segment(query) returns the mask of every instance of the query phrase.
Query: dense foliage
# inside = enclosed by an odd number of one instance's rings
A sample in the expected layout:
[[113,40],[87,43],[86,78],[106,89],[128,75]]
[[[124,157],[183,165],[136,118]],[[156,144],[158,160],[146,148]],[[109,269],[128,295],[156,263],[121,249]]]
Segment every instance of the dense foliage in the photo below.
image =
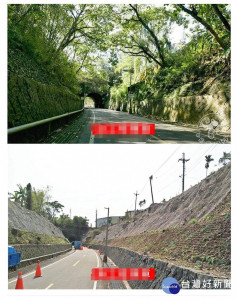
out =
[[[95,85],[100,87],[100,93],[111,91],[111,96],[122,101],[126,101],[128,85],[142,83],[138,86],[145,100],[149,94],[156,94],[157,90],[168,93],[180,85],[207,77],[224,76],[228,79],[230,64],[230,6],[225,4],[175,5],[93,5],[81,4],[77,5],[67,4],[63,5],[55,4],[13,4],[8,7],[9,53],[24,52],[27,56],[38,64],[39,68],[44,70],[49,82],[70,89],[73,93],[86,94],[88,85]],[[183,38],[178,42],[173,41],[176,33],[180,28],[183,32]],[[17,66],[10,64],[10,71],[17,72]]]

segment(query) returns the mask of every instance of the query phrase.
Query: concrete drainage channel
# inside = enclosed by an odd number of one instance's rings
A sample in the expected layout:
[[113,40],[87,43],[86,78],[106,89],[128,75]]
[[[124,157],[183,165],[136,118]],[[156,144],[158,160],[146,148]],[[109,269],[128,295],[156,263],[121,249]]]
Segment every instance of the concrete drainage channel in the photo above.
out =
[[[145,255],[141,255],[128,249],[108,246],[108,250],[107,252],[108,258],[112,259],[114,263],[120,268],[155,268],[155,280],[133,281],[129,281],[129,286],[133,289],[161,289],[162,281],[167,277],[174,277],[178,281],[180,285],[182,281],[190,281],[190,288],[194,288],[193,285],[193,280],[200,280],[201,284],[203,282],[211,281],[212,285],[215,280],[219,280],[223,282],[226,278],[217,278],[199,271],[182,267],[177,266],[163,261],[154,259]],[[90,244],[89,246],[93,249],[100,250],[105,253],[105,245],[98,245]],[[110,261],[108,267],[113,267]],[[208,286],[205,288],[210,289]]]

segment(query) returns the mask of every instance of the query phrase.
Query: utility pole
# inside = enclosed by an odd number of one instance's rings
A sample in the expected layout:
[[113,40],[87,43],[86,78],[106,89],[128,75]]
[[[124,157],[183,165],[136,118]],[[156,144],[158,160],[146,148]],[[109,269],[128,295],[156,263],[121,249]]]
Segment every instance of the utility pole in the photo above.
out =
[[97,229],[97,211],[96,209],[96,215],[95,226]]
[[106,245],[105,252],[103,260],[103,262],[107,262],[107,251],[108,237],[108,232],[109,218],[109,206],[107,209],[106,207],[104,208],[108,210],[107,217],[107,221],[106,236]]
[[133,194],[136,196],[135,201],[135,209],[134,216],[136,213],[136,207],[137,201],[137,197],[139,194],[137,192],[136,190],[136,193]]
[[191,159],[185,159],[185,153],[182,153],[182,158],[179,159],[178,162],[181,161],[182,161],[183,165],[183,169],[182,182],[182,192],[184,192],[185,175],[185,163],[189,161]]
[[154,204],[153,192],[152,187],[152,182],[153,176],[152,174],[149,178],[150,182],[151,193],[152,199],[152,203]]
[[70,220],[71,218],[71,208],[70,210]]

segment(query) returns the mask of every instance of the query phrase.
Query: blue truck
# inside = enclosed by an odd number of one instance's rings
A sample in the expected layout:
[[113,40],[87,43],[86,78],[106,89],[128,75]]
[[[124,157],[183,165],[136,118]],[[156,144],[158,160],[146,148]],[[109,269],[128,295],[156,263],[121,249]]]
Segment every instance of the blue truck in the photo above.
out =
[[82,242],[80,241],[75,241],[73,243],[72,241],[72,245],[75,247],[73,248],[80,250],[82,247]]
[[8,268],[13,268],[15,271],[17,268],[17,267],[20,263],[21,253],[17,253],[14,247],[10,246],[8,246]]

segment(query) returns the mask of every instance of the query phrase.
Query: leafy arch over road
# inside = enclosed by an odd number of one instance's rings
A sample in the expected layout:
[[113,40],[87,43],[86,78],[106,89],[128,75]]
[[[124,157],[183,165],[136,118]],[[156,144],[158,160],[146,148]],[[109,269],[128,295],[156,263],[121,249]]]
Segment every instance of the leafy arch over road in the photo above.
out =
[[[43,70],[48,83],[68,89],[75,94],[81,96],[86,94],[95,93],[101,96],[106,103],[111,93],[116,96],[117,101],[125,101],[128,86],[141,82],[146,85],[146,92],[142,91],[144,100],[150,101],[149,97],[160,89],[164,90],[205,77],[214,77],[221,73],[227,78],[226,68],[230,67],[230,6],[225,4],[165,5],[136,5],[64,4],[10,4],[8,8],[8,23],[9,51],[20,51],[27,54],[39,67],[39,73]],[[14,69],[10,59],[9,66],[10,71],[32,78],[22,60],[14,64]],[[183,32],[181,37],[177,40],[176,33],[181,30]],[[40,81],[38,74],[34,73],[35,79]]]

